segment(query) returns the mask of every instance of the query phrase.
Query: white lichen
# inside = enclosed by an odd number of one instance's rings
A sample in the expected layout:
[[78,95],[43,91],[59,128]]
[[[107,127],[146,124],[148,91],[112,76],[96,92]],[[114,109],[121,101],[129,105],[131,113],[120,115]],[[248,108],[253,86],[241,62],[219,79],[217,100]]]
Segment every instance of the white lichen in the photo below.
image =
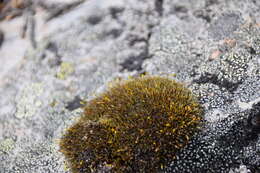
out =
[[7,153],[13,149],[14,147],[15,141],[14,143],[13,139],[9,138],[5,139],[0,141],[0,153]]
[[17,96],[16,98],[17,106],[17,110],[15,116],[18,118],[24,118],[34,116],[37,111],[42,104],[42,102],[39,97],[43,94],[44,89],[43,88],[43,84],[39,83],[32,83],[24,88]]

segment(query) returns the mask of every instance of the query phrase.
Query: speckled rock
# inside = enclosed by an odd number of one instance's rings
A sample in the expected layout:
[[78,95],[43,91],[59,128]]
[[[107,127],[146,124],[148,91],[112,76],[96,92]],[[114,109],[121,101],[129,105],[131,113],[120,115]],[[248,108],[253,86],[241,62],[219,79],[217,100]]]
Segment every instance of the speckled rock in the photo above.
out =
[[51,31],[39,40],[36,49],[28,48],[19,66],[9,71],[1,82],[0,94],[0,173],[43,173],[47,172],[64,173],[70,173],[69,168],[59,150],[58,141],[66,128],[76,121],[82,112],[80,108],[84,102],[91,99],[104,90],[109,82],[119,78],[125,78],[145,73],[157,75],[166,75],[183,83],[197,95],[204,109],[205,115],[205,122],[202,132],[193,137],[191,141],[162,172],[184,173],[188,172],[241,173],[249,172],[256,173],[260,172],[260,154],[259,123],[256,118],[260,113],[260,6],[259,1],[253,1],[197,0],[193,1],[165,0],[134,0],[130,1],[122,0],[91,0],[83,3],[78,7],[59,17],[50,21]]

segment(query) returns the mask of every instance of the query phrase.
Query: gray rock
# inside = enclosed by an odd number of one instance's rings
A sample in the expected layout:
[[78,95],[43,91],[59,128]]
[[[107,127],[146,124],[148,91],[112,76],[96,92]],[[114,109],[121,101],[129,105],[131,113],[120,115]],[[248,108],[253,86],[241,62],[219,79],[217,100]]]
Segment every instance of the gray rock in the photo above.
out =
[[85,100],[90,100],[105,89],[108,83],[119,77],[124,78],[130,75],[136,75],[146,72],[153,75],[166,75],[183,83],[197,95],[205,110],[205,126],[177,156],[162,172],[255,172],[259,171],[260,155],[259,125],[254,117],[259,116],[260,92],[260,29],[259,24],[260,12],[260,5],[258,1],[230,1],[220,0],[216,1],[208,0],[185,1],[171,0],[134,0],[130,1],[120,0],[92,0],[84,3],[70,12],[50,21],[53,27],[48,35],[38,41],[38,46],[35,50],[28,48],[21,65],[17,68],[13,68],[5,77],[5,82],[1,81],[0,96],[0,173],[26,173],[30,172],[39,173],[51,172],[64,173],[69,172],[64,161],[63,155],[59,152],[58,141],[64,132],[82,113],[80,101]]

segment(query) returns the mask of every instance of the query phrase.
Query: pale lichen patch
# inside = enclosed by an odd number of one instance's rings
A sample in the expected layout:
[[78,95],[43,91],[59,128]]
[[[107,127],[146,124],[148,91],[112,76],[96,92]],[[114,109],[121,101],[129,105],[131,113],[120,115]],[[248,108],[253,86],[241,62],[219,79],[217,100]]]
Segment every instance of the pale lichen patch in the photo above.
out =
[[0,141],[0,154],[3,153],[7,153],[14,149],[14,147],[15,143],[13,139],[9,138],[5,139]]
[[60,68],[59,72],[57,74],[57,78],[63,80],[65,80],[68,76],[74,72],[74,68],[73,64],[72,64],[68,62],[62,62]]
[[29,85],[28,85],[18,94],[16,98],[17,106],[17,111],[15,115],[18,118],[24,118],[33,116],[37,111],[42,104],[42,102],[39,98],[43,93],[44,89],[43,88],[43,84],[39,83],[33,83]]

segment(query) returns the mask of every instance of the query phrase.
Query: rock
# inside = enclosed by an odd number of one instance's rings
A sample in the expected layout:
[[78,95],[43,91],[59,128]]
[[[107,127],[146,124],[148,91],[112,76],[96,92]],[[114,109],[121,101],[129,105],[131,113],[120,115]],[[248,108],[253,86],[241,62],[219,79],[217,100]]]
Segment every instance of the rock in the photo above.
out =
[[[205,123],[202,132],[193,137],[190,142],[162,172],[170,172],[246,172],[258,173],[260,165],[259,146],[260,142],[259,135],[260,71],[260,51],[259,2],[238,0],[236,2],[220,0],[216,1],[208,0],[183,1],[173,0],[134,0],[130,1],[122,0],[109,0],[105,2],[101,0],[86,1],[77,7],[43,25],[43,19],[36,15],[36,22],[37,48],[33,50],[27,40],[22,40],[26,47],[16,55],[16,47],[12,48],[12,34],[7,35],[0,51],[1,56],[5,56],[1,62],[3,67],[10,65],[9,69],[0,71],[1,83],[0,94],[0,146],[0,173],[27,172],[41,173],[46,172],[64,173],[69,172],[68,165],[64,164],[64,157],[59,151],[58,141],[63,133],[82,113],[80,100],[86,101],[92,99],[97,94],[105,90],[109,83],[118,78],[125,78],[130,75],[137,76],[143,73],[154,75],[165,75],[185,84],[197,95],[204,109]],[[22,18],[17,18],[1,27],[6,32],[8,25],[16,22],[21,23]],[[9,60],[15,57],[20,57],[14,61]]]

